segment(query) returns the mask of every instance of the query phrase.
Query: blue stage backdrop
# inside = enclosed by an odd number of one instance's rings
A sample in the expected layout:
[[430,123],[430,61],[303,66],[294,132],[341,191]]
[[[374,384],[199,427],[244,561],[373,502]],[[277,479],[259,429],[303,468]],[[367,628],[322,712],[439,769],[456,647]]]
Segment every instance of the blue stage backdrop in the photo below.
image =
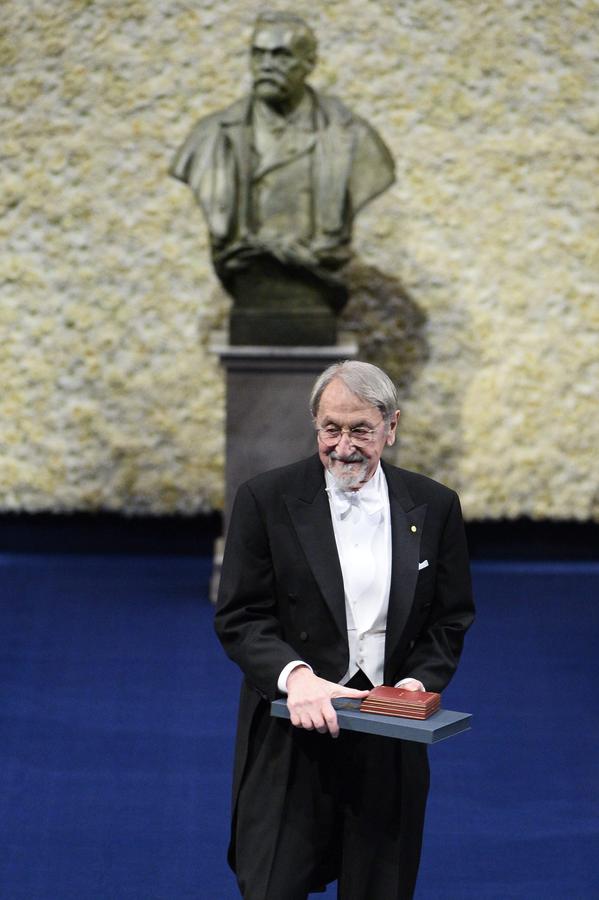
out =
[[[187,557],[8,555],[0,558],[1,584],[0,898],[8,900],[229,900],[239,896],[225,861],[238,672],[224,657],[213,634],[207,591],[210,560]],[[446,707],[473,712],[473,730],[430,749],[433,779],[418,900],[587,900],[599,897],[599,736],[598,703],[599,566],[591,564],[478,563],[473,567],[479,616],[471,631],[460,670],[444,699]]]

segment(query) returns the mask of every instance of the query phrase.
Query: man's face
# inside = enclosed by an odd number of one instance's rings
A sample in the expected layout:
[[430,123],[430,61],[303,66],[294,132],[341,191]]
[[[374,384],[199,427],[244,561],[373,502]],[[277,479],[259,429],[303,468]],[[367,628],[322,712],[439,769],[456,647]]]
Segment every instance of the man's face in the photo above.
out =
[[312,64],[298,44],[297,35],[292,26],[274,23],[269,25],[259,26],[253,36],[251,52],[251,69],[255,94],[266,101],[275,104],[288,102],[300,98],[303,92],[305,80],[312,68]]
[[[388,426],[384,424],[383,416],[378,408],[360,398],[350,390],[340,378],[334,378],[322,393],[316,417],[316,426],[318,431],[318,450],[321,461],[334,477],[341,488],[347,490],[357,490],[374,474],[385,446],[394,444],[399,411],[395,411]],[[368,440],[360,442],[358,446],[353,444],[347,431],[343,430],[339,440],[331,445],[325,438],[324,430],[327,426],[339,429],[355,429],[371,432]]]

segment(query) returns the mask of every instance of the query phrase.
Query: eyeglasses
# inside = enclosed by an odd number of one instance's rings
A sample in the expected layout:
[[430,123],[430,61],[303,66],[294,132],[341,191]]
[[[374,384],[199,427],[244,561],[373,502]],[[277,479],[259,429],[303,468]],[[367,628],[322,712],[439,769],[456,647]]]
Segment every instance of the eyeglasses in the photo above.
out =
[[364,446],[371,442],[374,438],[377,431],[384,420],[382,420],[379,424],[373,428],[361,425],[353,427],[345,427],[341,428],[335,424],[331,424],[324,427],[316,429],[318,436],[323,443],[329,446],[333,446],[339,442],[343,434],[347,434],[352,445],[357,446]]

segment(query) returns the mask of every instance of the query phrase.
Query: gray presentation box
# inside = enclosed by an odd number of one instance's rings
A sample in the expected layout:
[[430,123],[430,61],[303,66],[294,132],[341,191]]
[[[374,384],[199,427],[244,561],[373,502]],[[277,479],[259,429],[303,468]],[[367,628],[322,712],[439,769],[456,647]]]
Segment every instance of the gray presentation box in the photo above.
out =
[[[332,702],[337,712],[339,727],[346,730],[368,733],[398,739],[428,744],[433,744],[470,729],[472,714],[441,709],[425,720],[419,720],[361,712],[357,709],[351,707],[352,701],[341,698]],[[271,703],[271,716],[288,719],[290,718],[286,700],[280,699]]]

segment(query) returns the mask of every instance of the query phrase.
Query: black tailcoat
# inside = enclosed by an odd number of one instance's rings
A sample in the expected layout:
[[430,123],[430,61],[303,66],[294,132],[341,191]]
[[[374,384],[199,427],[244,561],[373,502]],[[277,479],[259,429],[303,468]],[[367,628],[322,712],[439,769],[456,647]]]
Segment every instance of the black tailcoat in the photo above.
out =
[[[348,646],[343,582],[326,491],[323,466],[317,454],[297,463],[259,475],[240,487],[232,512],[224,556],[216,616],[216,630],[228,655],[239,665],[245,676],[241,691],[233,790],[233,828],[228,860],[236,869],[235,818],[241,785],[252,767],[264,770],[262,795],[249,798],[245,790],[243,802],[255,803],[260,810],[252,830],[253,850],[267,878],[283,808],[295,729],[288,722],[269,717],[269,702],[277,697],[277,681],[282,668],[292,660],[304,659],[320,677],[338,683],[348,668]],[[408,675],[420,680],[428,691],[444,691],[458,664],[465,632],[474,617],[466,542],[459,502],[456,493],[426,477],[383,463],[389,494],[392,536],[392,571],[386,634],[384,683],[391,685]],[[428,767],[425,746],[402,741],[402,816],[425,804]]]

